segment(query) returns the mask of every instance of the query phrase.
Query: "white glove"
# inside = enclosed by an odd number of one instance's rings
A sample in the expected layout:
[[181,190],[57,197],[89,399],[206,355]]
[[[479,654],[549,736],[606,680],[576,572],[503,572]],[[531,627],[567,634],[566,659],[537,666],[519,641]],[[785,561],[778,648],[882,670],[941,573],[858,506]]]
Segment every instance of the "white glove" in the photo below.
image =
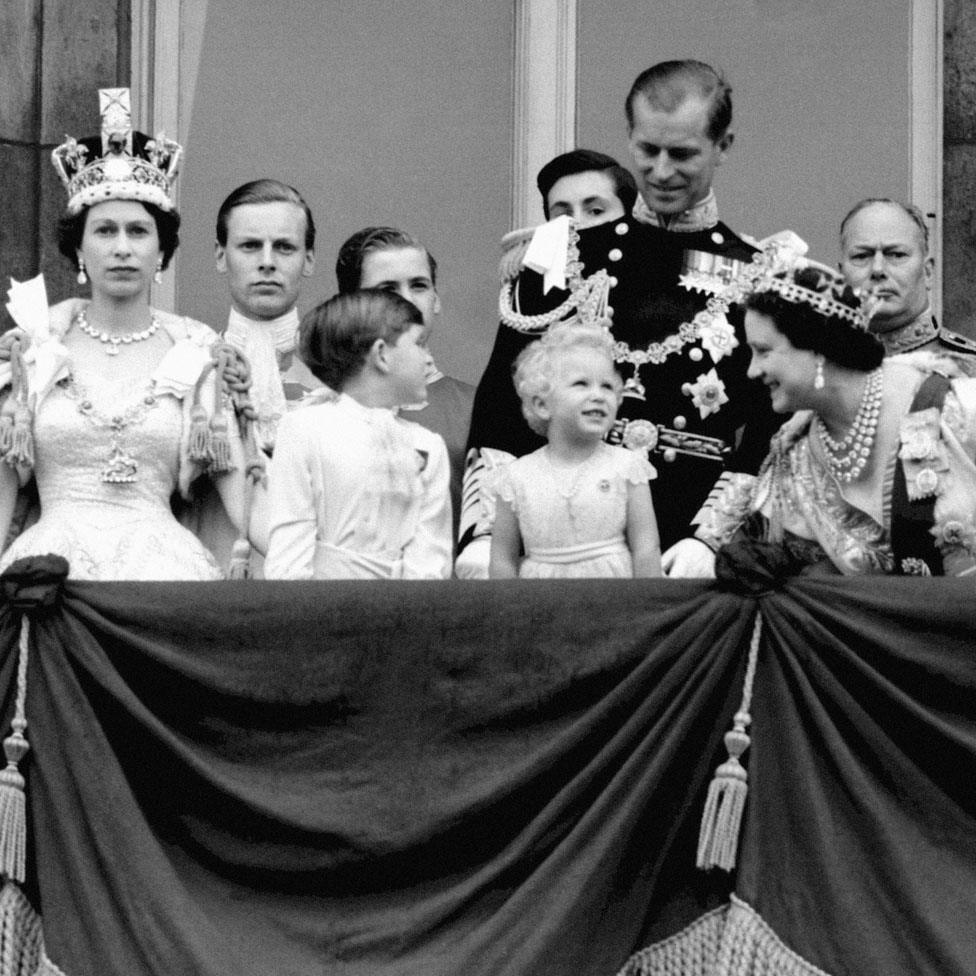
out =
[[490,556],[491,540],[490,535],[483,535],[474,539],[464,548],[455,561],[454,571],[458,579],[488,579],[488,569]]
[[662,569],[667,577],[681,577],[710,579],[715,577],[715,552],[705,543],[693,537],[689,537],[680,540],[669,548],[662,556]]

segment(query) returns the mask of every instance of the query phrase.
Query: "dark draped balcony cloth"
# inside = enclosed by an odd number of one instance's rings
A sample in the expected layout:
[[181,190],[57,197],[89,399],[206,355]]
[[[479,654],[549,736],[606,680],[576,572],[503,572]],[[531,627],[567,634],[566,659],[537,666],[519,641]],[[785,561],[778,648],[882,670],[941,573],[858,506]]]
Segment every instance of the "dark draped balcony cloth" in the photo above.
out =
[[[831,974],[973,976],[976,965],[976,587],[964,580],[803,580],[754,600],[693,581],[106,584],[67,582],[60,607],[33,618],[27,694],[28,899],[42,917],[46,955],[66,976],[613,976],[637,950],[669,939],[730,903],[748,906],[796,957]],[[750,786],[735,872],[695,869],[699,822],[709,781],[725,754],[721,739],[738,707],[755,613],[764,619],[746,764]],[[20,610],[0,609],[0,675],[10,715]]]

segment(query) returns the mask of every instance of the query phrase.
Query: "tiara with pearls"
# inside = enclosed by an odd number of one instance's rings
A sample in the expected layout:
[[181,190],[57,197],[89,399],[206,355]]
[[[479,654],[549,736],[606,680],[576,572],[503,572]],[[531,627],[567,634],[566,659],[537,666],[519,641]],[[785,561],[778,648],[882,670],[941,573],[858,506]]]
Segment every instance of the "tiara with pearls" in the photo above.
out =
[[102,135],[82,140],[70,138],[52,151],[52,162],[68,193],[67,213],[73,216],[88,206],[111,199],[133,200],[153,204],[164,211],[173,210],[172,184],[177,174],[183,151],[180,145],[160,134],[153,139],[132,130],[129,88],[99,89]]
[[[860,294],[851,291],[838,271],[806,257],[807,245],[793,232],[787,231],[760,242],[760,249],[749,262],[733,260],[709,252],[687,251],[684,258],[684,270],[679,280],[684,287],[716,296],[727,306],[744,301],[750,295],[765,292],[774,292],[790,303],[807,305],[825,317],[838,318],[866,332],[879,300],[871,293]],[[819,289],[796,282],[797,273],[812,271],[819,277]],[[853,305],[843,299],[845,291],[857,298],[858,304]]]

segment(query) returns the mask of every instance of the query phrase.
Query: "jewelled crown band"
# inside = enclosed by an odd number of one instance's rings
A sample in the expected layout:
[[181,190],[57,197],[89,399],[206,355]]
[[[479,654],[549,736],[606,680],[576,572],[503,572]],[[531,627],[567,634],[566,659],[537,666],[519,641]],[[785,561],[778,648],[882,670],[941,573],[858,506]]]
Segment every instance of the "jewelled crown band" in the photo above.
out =
[[[879,300],[873,293],[860,294],[850,289],[839,272],[805,256],[807,244],[790,231],[765,242],[750,262],[738,261],[707,252],[689,251],[685,253],[684,272],[679,280],[686,288],[715,295],[728,305],[742,302],[751,295],[766,292],[774,292],[789,303],[807,305],[825,317],[836,318],[866,332]],[[815,288],[798,282],[795,277],[800,273],[819,286]],[[853,305],[842,299],[845,291],[858,301]]]
[[183,151],[180,145],[160,134],[154,140],[132,130],[129,88],[99,90],[101,117],[101,136],[80,140],[70,138],[52,151],[52,162],[68,194],[67,212],[72,215],[91,205],[111,199],[132,200],[152,204],[165,211],[173,210],[172,184],[177,174]]

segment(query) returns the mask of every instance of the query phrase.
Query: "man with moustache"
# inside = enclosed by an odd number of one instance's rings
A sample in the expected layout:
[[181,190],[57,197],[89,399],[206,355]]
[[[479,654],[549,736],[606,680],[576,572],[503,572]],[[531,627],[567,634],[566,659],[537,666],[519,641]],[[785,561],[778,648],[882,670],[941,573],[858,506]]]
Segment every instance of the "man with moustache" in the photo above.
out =
[[839,267],[851,287],[873,291],[880,299],[869,326],[882,340],[887,355],[919,353],[945,361],[947,366],[963,375],[976,376],[976,341],[940,326],[934,318],[928,301],[935,261],[929,253],[928,228],[922,214],[916,207],[885,198],[868,198],[857,203],[842,220],[840,235],[841,257]]
[[[671,61],[652,66],[636,79],[626,100],[629,140],[639,193],[631,215],[580,229],[571,238],[567,270],[572,267],[574,241],[582,267],[582,284],[575,289],[545,288],[544,275],[524,267],[506,287],[507,305],[491,359],[476,393],[468,461],[472,484],[480,466],[533,451],[543,443],[524,423],[508,371],[515,356],[532,338],[573,312],[574,300],[582,306],[601,269],[608,275],[608,302],[618,364],[625,381],[625,396],[610,441],[645,450],[660,475],[652,486],[663,548],[687,536],[691,521],[724,471],[756,472],[778,424],[763,389],[746,377],[749,359],[739,315],[701,317],[709,295],[687,288],[680,279],[691,270],[710,271],[750,260],[755,250],[720,221],[712,184],[716,169],[724,163],[733,144],[731,88],[712,67],[697,61]],[[490,503],[479,518],[469,517],[475,492],[466,482],[458,576],[479,577],[487,560]],[[689,549],[704,545],[693,540],[665,557],[665,570],[681,576]]]

